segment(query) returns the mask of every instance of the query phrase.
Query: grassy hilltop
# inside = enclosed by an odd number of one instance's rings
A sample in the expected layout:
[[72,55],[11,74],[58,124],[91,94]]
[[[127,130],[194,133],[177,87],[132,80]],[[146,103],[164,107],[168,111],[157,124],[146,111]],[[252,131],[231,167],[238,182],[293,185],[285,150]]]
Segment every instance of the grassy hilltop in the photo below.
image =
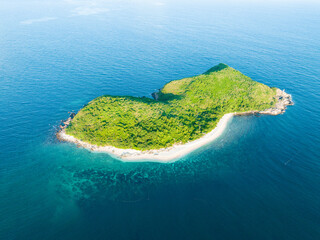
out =
[[176,143],[184,143],[198,138],[215,128],[219,120],[224,114],[234,112],[242,112],[254,110],[264,110],[275,105],[275,89],[254,81],[236,70],[223,64],[219,64],[201,75],[184,79],[172,81],[165,85],[158,94],[158,101],[144,97],[140,98],[127,96],[116,96],[104,95],[93,100],[78,113],[66,129],[66,133],[86,142],[100,146],[106,146],[110,145],[120,148],[129,148],[141,150],[156,149],[170,146]]

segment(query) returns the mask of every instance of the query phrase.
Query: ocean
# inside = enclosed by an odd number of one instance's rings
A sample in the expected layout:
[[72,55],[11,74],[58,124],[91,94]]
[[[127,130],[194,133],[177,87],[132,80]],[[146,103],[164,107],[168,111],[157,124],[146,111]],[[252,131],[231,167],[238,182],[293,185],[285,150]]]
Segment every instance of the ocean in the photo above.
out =
[[[191,239],[320,239],[320,13],[320,3],[291,1],[262,3],[246,1],[238,2],[161,0],[83,1],[72,0],[40,1],[2,0],[0,6],[0,239],[108,239],[112,240]],[[285,90],[292,95],[295,106],[289,106],[285,114],[276,116],[248,116],[234,117],[223,134],[213,142],[172,163],[124,163],[104,153],[94,153],[57,140],[55,133],[62,119],[66,119],[71,111],[77,111],[94,98],[104,94],[142,96],[148,96],[169,81],[203,73],[221,62],[227,64],[255,80]]]

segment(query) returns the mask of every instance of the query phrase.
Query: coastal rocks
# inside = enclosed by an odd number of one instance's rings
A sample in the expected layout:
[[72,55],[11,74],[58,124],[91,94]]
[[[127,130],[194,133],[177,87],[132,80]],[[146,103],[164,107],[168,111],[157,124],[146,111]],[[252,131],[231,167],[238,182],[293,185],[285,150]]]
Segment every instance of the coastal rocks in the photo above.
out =
[[71,121],[74,117],[76,114],[73,112],[72,112],[67,120],[63,121],[62,122],[60,126],[61,129],[65,129],[71,122]]
[[276,103],[274,107],[261,111],[251,111],[239,113],[234,113],[235,116],[241,116],[256,115],[256,116],[260,114],[269,115],[278,115],[284,113],[288,105],[293,105],[292,96],[283,90],[277,89],[276,91],[276,95],[275,97],[277,102]]
[[157,92],[153,92],[151,95],[154,99],[155,100],[157,101],[159,97],[159,93]]
[[285,90],[276,89],[276,98],[277,102],[275,105],[275,107],[258,112],[261,114],[274,115],[276,115],[284,113],[288,105],[293,105],[292,96],[289,94],[285,92]]
[[58,140],[61,141],[67,141],[63,136],[61,133],[64,133],[66,128],[71,122],[71,121],[74,117],[76,115],[73,111],[69,116],[67,120],[63,121],[62,119],[60,126],[59,125],[60,130],[56,135]]
[[69,117],[72,119],[74,118],[76,114],[73,112],[71,112]]
[[251,111],[239,113],[234,113],[235,116],[241,116],[256,115],[256,116],[260,114],[269,115],[278,115],[284,113],[287,108],[287,106],[292,105],[293,105],[292,96],[284,91],[284,90],[277,89],[275,99],[276,97],[276,101],[277,101],[274,107],[261,111]]

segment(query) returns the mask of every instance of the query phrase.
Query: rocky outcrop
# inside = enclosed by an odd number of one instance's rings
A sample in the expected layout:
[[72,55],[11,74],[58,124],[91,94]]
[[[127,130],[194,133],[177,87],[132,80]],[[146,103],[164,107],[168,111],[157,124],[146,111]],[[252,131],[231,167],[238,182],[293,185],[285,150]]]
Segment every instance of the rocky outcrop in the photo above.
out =
[[239,116],[256,115],[262,114],[267,115],[278,115],[284,113],[288,105],[293,105],[292,96],[283,90],[277,89],[276,91],[276,95],[275,97],[277,102],[276,103],[274,107],[261,111],[251,111],[239,113],[234,113],[235,116]]
[[60,126],[59,125],[60,130],[56,135],[58,139],[58,140],[63,141],[64,141],[63,137],[62,139],[60,133],[63,131],[64,132],[66,128],[71,122],[71,121],[74,117],[76,115],[73,111],[71,114],[70,112],[69,118],[66,120],[62,120]]
[[292,96],[289,94],[285,92],[285,90],[276,89],[276,101],[277,101],[274,107],[258,112],[261,114],[276,115],[284,113],[288,105],[293,105]]
[[151,95],[154,99],[155,100],[157,101],[159,97],[159,93],[157,92],[153,92]]

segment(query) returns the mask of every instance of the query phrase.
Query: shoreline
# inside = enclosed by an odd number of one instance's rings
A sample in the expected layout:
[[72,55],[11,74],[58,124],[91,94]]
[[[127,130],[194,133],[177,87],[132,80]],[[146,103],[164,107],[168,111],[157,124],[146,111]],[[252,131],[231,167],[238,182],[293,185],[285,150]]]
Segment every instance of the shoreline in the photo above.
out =
[[170,147],[154,150],[147,150],[143,151],[132,149],[122,149],[111,146],[98,146],[79,140],[72,136],[65,133],[65,129],[70,123],[75,114],[73,114],[64,122],[64,126],[60,126],[61,130],[56,135],[59,140],[73,143],[80,147],[85,148],[94,152],[103,152],[114,156],[118,159],[125,162],[158,162],[167,163],[176,160],[213,141],[219,137],[225,130],[229,121],[235,116],[251,115],[255,114],[274,115],[278,115],[283,113],[288,105],[293,105],[291,94],[287,94],[284,90],[277,89],[276,94],[277,102],[274,107],[263,111],[251,111],[239,113],[227,113],[220,119],[216,127],[211,131],[198,139],[182,144],[176,144]]

